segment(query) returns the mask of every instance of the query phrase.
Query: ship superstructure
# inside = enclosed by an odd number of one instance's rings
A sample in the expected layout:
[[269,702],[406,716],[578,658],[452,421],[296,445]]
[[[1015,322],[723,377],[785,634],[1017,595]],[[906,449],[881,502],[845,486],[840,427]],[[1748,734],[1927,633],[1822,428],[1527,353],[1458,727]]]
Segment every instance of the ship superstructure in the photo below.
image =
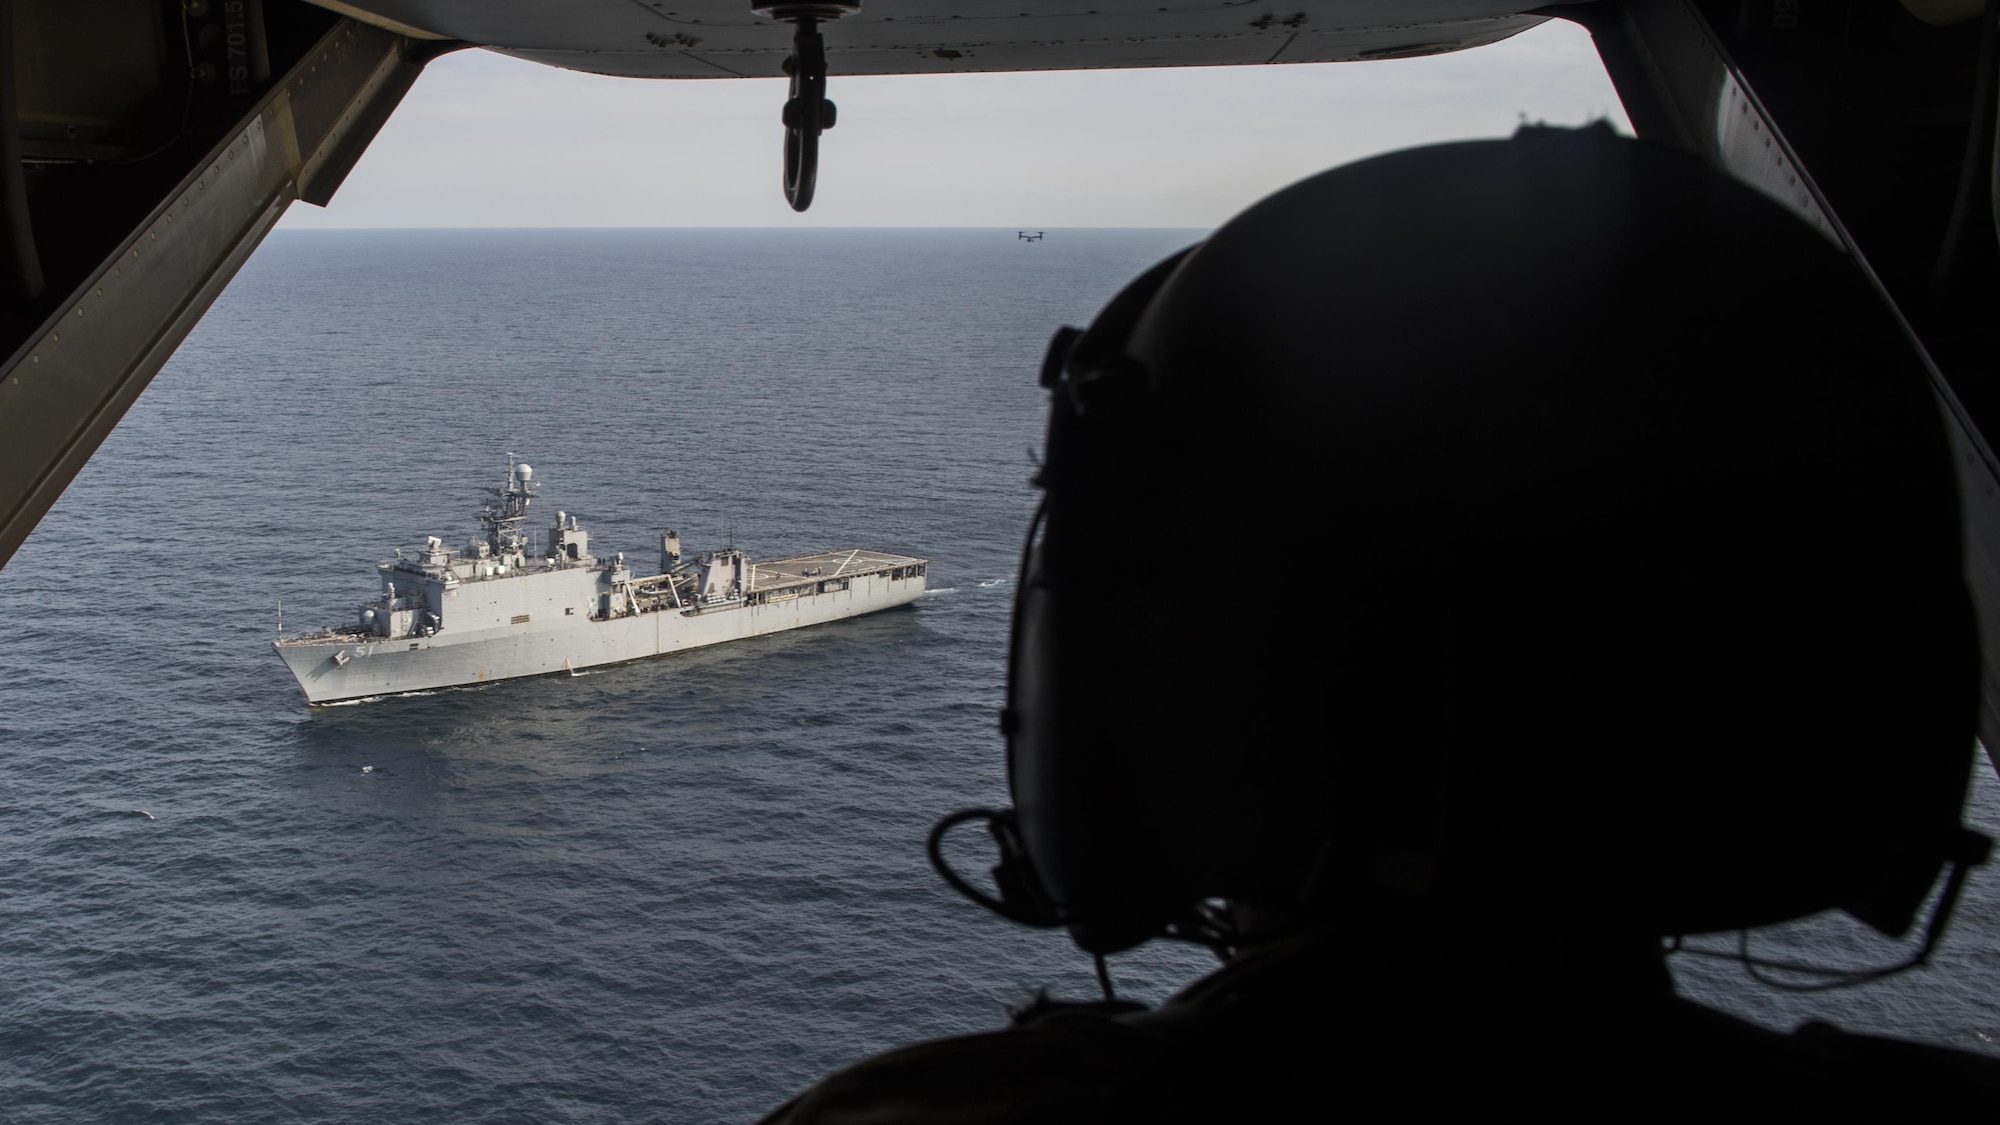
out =
[[589,533],[572,514],[559,511],[539,552],[528,529],[529,510],[540,489],[530,465],[510,459],[506,481],[489,489],[480,516],[484,537],[454,551],[433,535],[418,549],[379,564],[380,596],[361,607],[355,623],[273,642],[313,705],[594,667],[633,660],[874,612],[915,601],[925,590],[927,559],[856,548],[756,561],[732,546],[685,558],[677,532],[661,532],[659,573],[635,577],[621,552],[605,559],[591,553]]

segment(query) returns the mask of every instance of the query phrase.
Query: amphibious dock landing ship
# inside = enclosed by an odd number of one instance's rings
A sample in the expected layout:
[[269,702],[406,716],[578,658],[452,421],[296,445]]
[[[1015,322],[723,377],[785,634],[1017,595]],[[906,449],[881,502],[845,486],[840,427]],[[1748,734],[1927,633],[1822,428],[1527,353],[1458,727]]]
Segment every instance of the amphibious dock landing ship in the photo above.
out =
[[676,532],[662,532],[660,574],[634,576],[620,553],[606,560],[590,553],[588,533],[573,516],[559,511],[543,552],[534,553],[526,526],[529,506],[540,490],[530,465],[510,459],[506,482],[489,493],[480,515],[486,538],[456,552],[433,535],[415,555],[380,563],[381,595],[360,609],[357,622],[273,642],[313,705],[580,669],[627,661],[864,614],[908,603],[925,591],[927,559],[856,548],[756,562],[728,547],[684,560]]

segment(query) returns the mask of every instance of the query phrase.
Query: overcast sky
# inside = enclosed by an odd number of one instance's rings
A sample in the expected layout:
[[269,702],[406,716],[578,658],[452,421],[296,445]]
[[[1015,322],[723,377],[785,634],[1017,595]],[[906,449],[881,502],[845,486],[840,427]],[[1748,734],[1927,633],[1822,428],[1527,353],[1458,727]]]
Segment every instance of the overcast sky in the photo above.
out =
[[472,49],[433,61],[326,209],[295,204],[282,222],[286,227],[835,226],[1213,227],[1265,194],[1316,171],[1369,154],[1440,140],[1506,135],[1523,117],[1563,125],[1603,116],[1630,130],[1586,33],[1560,20],[1494,46],[1420,59],[1321,65],[830,79],[840,125],[824,137],[817,200],[804,217],[790,212],[780,192],[782,80],[643,81],[582,75]]

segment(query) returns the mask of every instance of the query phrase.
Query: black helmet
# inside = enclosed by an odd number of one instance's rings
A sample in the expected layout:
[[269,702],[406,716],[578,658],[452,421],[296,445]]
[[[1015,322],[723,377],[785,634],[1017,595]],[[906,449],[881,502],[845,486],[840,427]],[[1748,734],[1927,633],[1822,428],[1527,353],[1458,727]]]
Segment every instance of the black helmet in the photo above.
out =
[[1759,925],[1841,906],[1890,933],[1905,930],[1944,861],[1958,850],[1977,708],[1977,642],[1964,581],[1953,467],[1930,383],[1892,316],[1838,248],[1772,200],[1675,150],[1621,138],[1601,126],[1407,150],[1341,167],[1278,192],[1130,285],[1085,333],[1058,333],[1043,377],[1053,393],[1039,515],[1019,588],[1005,728],[1015,811],[996,827],[1025,851],[1000,873],[1011,916],[1066,925],[1083,948],[1107,953],[1196,922],[1214,900],[1340,919],[1388,898],[1476,919],[1690,933]]

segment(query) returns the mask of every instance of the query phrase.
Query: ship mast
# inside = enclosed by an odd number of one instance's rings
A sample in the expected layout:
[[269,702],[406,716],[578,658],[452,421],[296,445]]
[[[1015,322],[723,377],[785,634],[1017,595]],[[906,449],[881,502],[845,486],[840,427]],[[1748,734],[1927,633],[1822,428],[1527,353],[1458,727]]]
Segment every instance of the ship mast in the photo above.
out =
[[483,489],[489,499],[482,505],[480,517],[488,543],[494,553],[503,557],[526,555],[528,546],[528,534],[525,529],[527,510],[533,497],[538,493],[540,483],[532,480],[532,467],[526,463],[517,463],[513,453],[508,454],[508,476],[503,486]]

